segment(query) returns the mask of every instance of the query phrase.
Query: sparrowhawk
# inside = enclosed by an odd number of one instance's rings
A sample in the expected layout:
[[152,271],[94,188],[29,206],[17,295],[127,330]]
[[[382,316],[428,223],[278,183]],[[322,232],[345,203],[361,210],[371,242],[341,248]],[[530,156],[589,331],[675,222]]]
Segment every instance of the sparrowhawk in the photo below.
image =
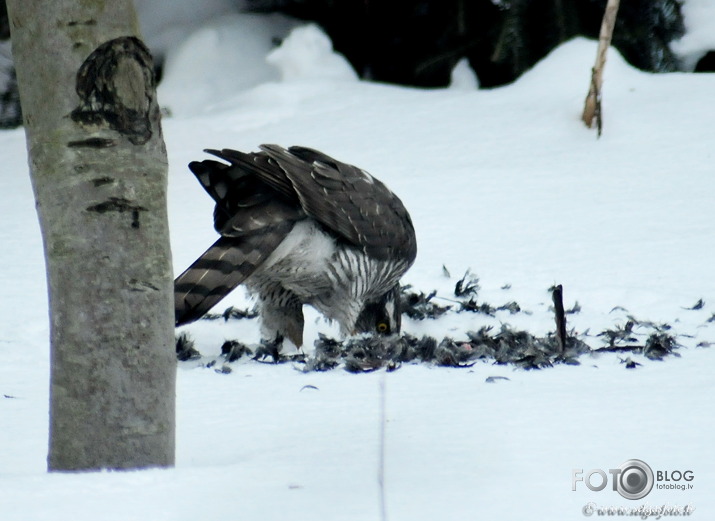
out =
[[276,145],[262,145],[258,153],[245,153],[229,149],[205,151],[229,163],[206,159],[188,166],[215,202],[214,225],[221,237],[175,281],[176,325],[182,325],[200,318],[239,284],[244,284],[259,299],[262,341],[280,343],[285,338],[301,347],[304,323],[302,305],[308,303],[328,318],[337,321],[344,335],[366,332],[399,333],[401,323],[399,280],[412,264],[416,255],[416,238],[411,218],[399,198],[382,183],[360,168],[343,163],[313,149],[295,146],[285,149]]

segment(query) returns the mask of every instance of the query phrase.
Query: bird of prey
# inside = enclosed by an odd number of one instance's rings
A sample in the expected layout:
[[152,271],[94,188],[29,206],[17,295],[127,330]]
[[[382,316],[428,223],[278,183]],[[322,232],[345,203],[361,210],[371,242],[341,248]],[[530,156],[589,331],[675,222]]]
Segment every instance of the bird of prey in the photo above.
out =
[[301,306],[308,304],[339,324],[343,335],[371,332],[386,334],[399,333],[401,322],[399,280],[413,263],[417,248],[414,228],[409,214],[398,197],[381,182],[360,168],[343,163],[313,149],[295,146],[285,149],[276,145],[262,145],[259,152],[245,153],[229,149],[204,151],[226,161],[206,160],[190,163],[189,168],[215,202],[214,226],[221,236],[209,249],[175,280],[176,325],[189,323],[201,317],[239,284],[243,284],[258,298],[262,341],[280,345],[286,338],[299,348],[302,344],[304,319]]

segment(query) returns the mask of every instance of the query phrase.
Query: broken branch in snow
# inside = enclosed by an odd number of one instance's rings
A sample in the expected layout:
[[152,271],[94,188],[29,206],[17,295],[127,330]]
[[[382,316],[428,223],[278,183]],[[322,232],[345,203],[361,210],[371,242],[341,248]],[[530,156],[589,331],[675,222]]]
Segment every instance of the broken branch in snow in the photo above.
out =
[[585,103],[582,119],[588,128],[593,128],[594,119],[595,119],[599,138],[601,134],[602,125],[601,88],[603,80],[603,71],[606,59],[606,54],[611,42],[612,37],[619,5],[619,0],[608,0],[602,22],[600,33],[595,66],[593,67],[590,88]]
[[554,304],[556,327],[556,339],[558,348],[561,353],[563,353],[566,345],[566,323],[565,312],[563,302],[563,289],[561,284],[552,287],[552,296]]

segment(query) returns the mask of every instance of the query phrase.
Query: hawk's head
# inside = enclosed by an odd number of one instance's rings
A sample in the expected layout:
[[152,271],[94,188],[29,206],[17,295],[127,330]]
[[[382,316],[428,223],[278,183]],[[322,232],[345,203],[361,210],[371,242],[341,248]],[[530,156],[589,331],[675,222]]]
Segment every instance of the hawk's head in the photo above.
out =
[[391,289],[376,299],[366,301],[359,315],[355,324],[355,333],[378,333],[384,335],[400,333],[401,325],[400,290],[399,283],[396,283]]

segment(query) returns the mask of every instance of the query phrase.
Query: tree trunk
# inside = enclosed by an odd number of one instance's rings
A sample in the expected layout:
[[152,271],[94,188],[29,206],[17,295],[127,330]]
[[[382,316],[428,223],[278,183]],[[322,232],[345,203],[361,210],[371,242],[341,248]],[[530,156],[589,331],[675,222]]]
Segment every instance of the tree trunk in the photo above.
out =
[[174,435],[175,375],[173,287],[166,204],[167,162],[155,92],[151,55],[138,38],[138,25],[131,0],[8,0],[12,42],[22,103],[32,181],[45,248],[50,309],[51,364],[49,470],[74,470],[136,468],[174,464]]

